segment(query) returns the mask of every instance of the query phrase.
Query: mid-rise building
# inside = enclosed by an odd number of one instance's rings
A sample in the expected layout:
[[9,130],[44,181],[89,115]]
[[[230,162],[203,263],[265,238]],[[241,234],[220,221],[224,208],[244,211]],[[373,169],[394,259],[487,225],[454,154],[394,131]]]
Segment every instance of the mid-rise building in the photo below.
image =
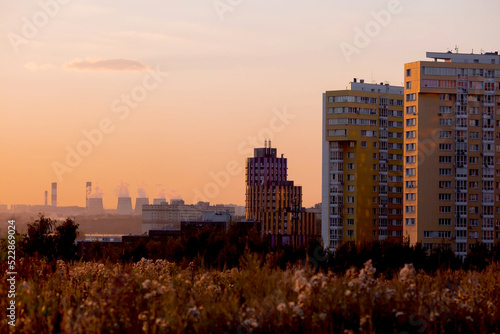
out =
[[[211,217],[214,219],[228,216],[232,219],[235,214],[235,206],[211,205],[207,202],[202,202],[192,205],[186,205],[183,200],[175,199],[171,199],[170,204],[163,200],[160,203],[162,204],[144,205],[142,207],[142,233],[146,233],[152,230],[180,230],[182,221],[203,221],[203,216],[205,213],[208,220],[210,216],[208,213],[214,213]],[[219,212],[219,215],[214,214]]]
[[481,54],[439,53],[429,52],[426,57],[432,60],[407,63],[404,68],[405,88],[405,166],[404,235],[408,236],[411,244],[422,242],[425,248],[450,247],[460,256],[465,256],[472,245],[481,242],[490,246],[499,239],[500,225],[500,129],[500,57],[497,52]]
[[354,79],[345,90],[326,91],[323,95],[322,199],[322,234],[324,246],[333,251],[344,241],[364,241],[389,239],[402,240],[403,234],[403,124],[403,88],[382,83],[378,84],[371,84]]
[[287,159],[282,156],[278,158],[276,148],[272,148],[270,142],[265,148],[254,148],[254,157],[247,158],[246,175],[246,218],[261,222],[261,233],[270,237],[273,244],[280,244],[299,245],[320,235],[315,223],[316,218],[314,213],[305,211],[302,207],[302,187],[294,185],[293,181],[287,180]]

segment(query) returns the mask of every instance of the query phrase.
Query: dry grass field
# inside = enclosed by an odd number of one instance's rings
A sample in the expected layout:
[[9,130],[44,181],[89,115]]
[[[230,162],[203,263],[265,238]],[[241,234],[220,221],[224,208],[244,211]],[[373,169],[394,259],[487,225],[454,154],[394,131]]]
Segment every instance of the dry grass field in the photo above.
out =
[[[19,260],[16,297],[17,315],[15,332],[28,333],[260,333],[500,333],[500,266],[495,264],[480,272],[447,271],[432,275],[416,273],[411,265],[405,266],[398,275],[390,280],[375,276],[376,270],[369,260],[361,270],[351,269],[343,275],[317,272],[301,267],[291,267],[287,270],[271,269],[255,255],[245,255],[239,269],[222,271],[198,268],[191,264],[186,268],[161,260],[145,260],[129,264],[118,264],[98,262],[75,262],[71,264],[60,261],[49,263],[24,259]],[[1,332],[6,333],[15,329],[8,325],[6,317],[1,317]],[[6,277],[3,273],[0,285],[2,295],[8,295]],[[1,309],[7,310],[7,298],[0,298]]]

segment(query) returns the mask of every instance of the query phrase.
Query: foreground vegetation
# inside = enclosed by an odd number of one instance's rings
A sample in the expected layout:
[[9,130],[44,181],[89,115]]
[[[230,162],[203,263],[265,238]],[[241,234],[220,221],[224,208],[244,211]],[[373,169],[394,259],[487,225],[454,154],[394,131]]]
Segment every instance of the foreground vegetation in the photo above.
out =
[[[341,276],[330,271],[323,273],[299,266],[286,269],[273,269],[255,254],[247,253],[242,259],[239,269],[224,270],[208,269],[190,264],[185,267],[163,260],[142,260],[135,263],[123,264],[96,262],[54,262],[24,258],[18,263],[17,320],[15,330],[21,333],[142,333],[375,333],[487,333],[500,332],[500,266],[494,263],[482,272],[446,271],[435,274],[416,273],[412,265],[406,265],[391,280],[377,275],[371,261],[367,261],[362,269],[350,269]],[[2,264],[0,287],[2,297],[7,294],[6,269]],[[1,332],[7,333],[8,327],[6,317],[1,317]],[[0,298],[0,307],[5,310],[7,306],[7,298]]]
[[[500,245],[476,245],[463,263],[448,249],[423,250],[422,246],[391,242],[345,243],[333,254],[325,251],[317,239],[296,248],[283,245],[273,247],[255,231],[232,225],[226,233],[217,234],[207,229],[196,234],[159,242],[151,241],[116,246],[96,243],[84,254],[79,254],[74,244],[79,226],[69,219],[60,223],[41,216],[39,220],[29,225],[27,234],[16,235],[16,267],[16,327],[8,326],[6,316],[0,318],[0,332],[43,333],[354,333],[500,333]],[[9,283],[7,279],[7,238],[0,242],[2,257],[0,267],[0,307],[7,310]]]

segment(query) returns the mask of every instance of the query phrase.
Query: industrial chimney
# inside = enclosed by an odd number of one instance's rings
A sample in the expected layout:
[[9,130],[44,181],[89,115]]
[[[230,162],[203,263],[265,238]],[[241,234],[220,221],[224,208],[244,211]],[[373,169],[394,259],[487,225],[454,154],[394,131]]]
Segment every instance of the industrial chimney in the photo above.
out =
[[86,182],[86,210],[88,210],[89,206],[89,200],[92,190],[92,182]]
[[48,191],[45,191],[45,206],[49,205],[48,204]]
[[51,206],[57,207],[57,183],[55,182],[51,184]]

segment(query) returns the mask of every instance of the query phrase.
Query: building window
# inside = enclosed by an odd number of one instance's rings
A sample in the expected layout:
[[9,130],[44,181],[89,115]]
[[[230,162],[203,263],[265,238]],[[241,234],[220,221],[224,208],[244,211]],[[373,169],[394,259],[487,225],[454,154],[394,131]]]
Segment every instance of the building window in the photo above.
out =
[[411,69],[407,69],[406,72],[406,77],[410,77],[411,75]]
[[451,133],[452,135],[451,131],[440,131],[439,134],[439,138],[451,138]]
[[416,181],[406,181],[406,188],[414,188],[418,187],[416,185]]
[[452,174],[452,169],[450,168],[440,168],[439,171],[439,175],[442,176],[451,176]]
[[453,221],[449,218],[440,218],[439,221],[439,226],[451,226],[451,221]]
[[415,201],[416,199],[416,194],[414,193],[406,193],[405,196],[406,200],[409,201]]
[[405,212],[408,213],[414,213],[416,212],[415,208],[417,207],[413,206],[405,206]]
[[471,149],[469,150],[475,152],[479,151],[479,145],[477,144],[471,144],[469,148]]
[[347,154],[347,158],[350,159],[354,159],[355,157],[355,153],[353,152],[348,152]]
[[444,151],[451,151],[452,149],[452,144],[441,144],[440,142],[439,146],[439,150]]
[[450,181],[439,181],[439,188],[451,188],[452,182]]
[[346,165],[346,169],[349,170],[354,170],[354,163],[347,163]]
[[361,146],[362,148],[366,148],[367,146],[367,142],[365,141],[361,141]]
[[412,144],[406,144],[406,150],[409,151],[415,151],[416,149],[416,144],[414,143],[410,143]]
[[348,185],[347,188],[347,192],[354,192],[354,186],[352,185]]
[[409,82],[406,82],[406,89],[411,89],[411,81],[407,81]]
[[451,206],[440,206],[439,209],[439,213],[451,213]]
[[469,126],[474,127],[480,126],[479,125],[479,120],[469,120]]
[[469,219],[469,225],[473,227],[476,226],[480,225],[479,224],[479,220],[477,219]]
[[411,114],[416,115],[416,106],[410,106],[406,107],[406,114]]
[[452,161],[452,156],[439,156],[439,162],[442,163],[451,163]]
[[416,124],[416,118],[409,118],[411,119],[407,119],[406,122],[406,126],[415,126]]
[[407,226],[411,226],[415,225],[415,218],[407,218],[405,219],[405,223]]
[[439,125],[442,126],[451,126],[453,120],[448,118],[442,118],[440,119],[439,120]]
[[406,131],[406,137],[407,139],[416,138],[416,131]]
[[412,163],[416,163],[416,160],[417,156],[413,155],[411,156],[406,156],[406,163],[410,164]]
[[354,235],[354,231],[352,230],[347,230],[346,233],[347,233],[347,237],[353,237]]
[[414,93],[410,94],[407,94],[406,96],[406,100],[407,102],[411,101],[415,101],[416,99],[416,94]]
[[452,199],[452,195],[447,193],[440,193],[439,196],[438,195],[440,201],[451,201]]
[[354,225],[354,219],[347,219],[347,225]]
[[406,176],[415,176],[416,174],[416,169],[414,168],[407,168],[406,171]]
[[354,181],[355,179],[355,175],[353,174],[347,174],[347,181]]

